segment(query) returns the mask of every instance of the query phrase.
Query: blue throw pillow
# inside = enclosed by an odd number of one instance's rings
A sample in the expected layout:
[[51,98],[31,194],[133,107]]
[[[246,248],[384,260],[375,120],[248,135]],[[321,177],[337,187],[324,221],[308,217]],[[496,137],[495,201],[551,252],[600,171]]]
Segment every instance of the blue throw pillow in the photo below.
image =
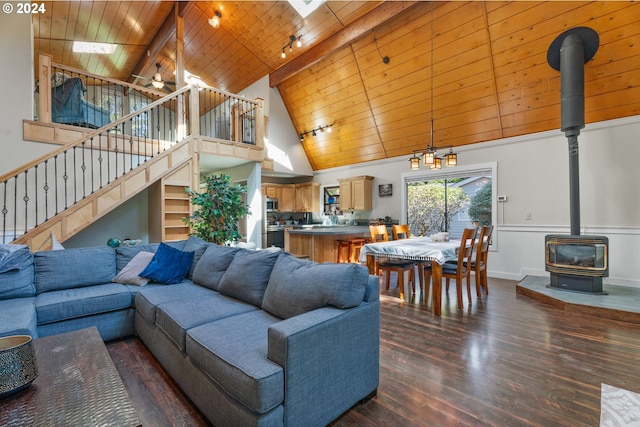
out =
[[147,278],[154,282],[165,284],[174,284],[182,282],[188,272],[194,257],[194,252],[188,252],[179,250],[161,242],[158,248],[150,263],[138,276]]

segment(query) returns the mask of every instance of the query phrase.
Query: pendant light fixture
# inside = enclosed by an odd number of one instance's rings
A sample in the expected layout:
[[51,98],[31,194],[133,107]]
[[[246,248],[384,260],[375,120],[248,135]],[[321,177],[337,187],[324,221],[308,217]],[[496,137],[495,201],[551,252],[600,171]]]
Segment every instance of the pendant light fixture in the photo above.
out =
[[[430,140],[424,152],[414,151],[413,156],[409,158],[411,170],[418,170],[420,164],[418,155],[422,155],[422,162],[424,166],[427,166],[431,169],[442,169],[443,158],[437,156],[437,150],[444,147],[436,147],[434,141],[434,91],[433,87],[434,79],[434,33],[433,29],[434,15],[433,17],[434,6],[432,2],[431,9],[431,14],[430,31],[431,35],[430,46],[430,61],[431,65],[430,74],[430,90],[431,106],[430,129]],[[444,164],[448,167],[457,165],[457,154],[453,152],[453,149],[450,145],[449,151],[444,157]]]

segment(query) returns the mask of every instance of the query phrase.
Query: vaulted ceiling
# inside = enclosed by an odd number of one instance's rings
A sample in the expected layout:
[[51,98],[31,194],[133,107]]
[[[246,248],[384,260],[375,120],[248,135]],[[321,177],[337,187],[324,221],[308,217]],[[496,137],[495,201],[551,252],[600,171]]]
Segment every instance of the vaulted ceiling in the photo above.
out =
[[[47,12],[33,16],[35,53],[51,53],[54,62],[126,81],[134,81],[132,75],[152,76],[157,62],[165,79],[173,81],[178,43],[184,44],[184,68],[211,86],[236,93],[268,74],[272,85],[278,88],[298,134],[333,122],[333,132],[306,136],[302,143],[314,170],[404,155],[426,148],[431,136],[431,117],[435,146],[454,147],[560,128],[560,74],[547,64],[547,51],[552,41],[566,29],[579,26],[592,27],[600,37],[600,49],[585,67],[586,123],[640,114],[640,2],[464,2],[328,1],[304,20],[286,1],[193,2],[143,1],[45,1]],[[117,53],[107,56],[72,53],[72,40],[118,43]],[[184,23],[184,41],[176,42],[174,4]],[[279,57],[291,35],[301,36],[302,47],[285,48],[286,59]],[[214,29],[206,21],[217,11],[222,15],[220,28]]]

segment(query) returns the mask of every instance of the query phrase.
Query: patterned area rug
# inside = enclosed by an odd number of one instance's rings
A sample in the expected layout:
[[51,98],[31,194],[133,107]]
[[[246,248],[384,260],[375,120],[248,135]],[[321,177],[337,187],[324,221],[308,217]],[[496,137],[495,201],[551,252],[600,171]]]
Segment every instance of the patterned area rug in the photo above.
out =
[[600,426],[603,427],[640,427],[640,394],[629,391],[605,384],[601,384],[601,411]]

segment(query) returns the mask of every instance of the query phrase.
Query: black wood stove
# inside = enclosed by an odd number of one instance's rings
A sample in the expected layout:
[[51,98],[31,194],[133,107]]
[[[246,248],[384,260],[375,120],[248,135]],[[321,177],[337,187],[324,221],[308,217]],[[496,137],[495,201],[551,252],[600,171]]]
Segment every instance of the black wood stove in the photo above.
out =
[[579,131],[585,126],[584,77],[584,64],[593,58],[599,46],[599,37],[595,31],[587,27],[577,27],[565,31],[552,42],[547,54],[549,66],[561,72],[561,128],[568,140],[569,156],[569,183],[571,235],[548,235],[545,239],[545,269],[550,272],[551,280],[550,286],[561,289],[593,293],[602,293],[602,281],[608,274],[608,238],[603,236],[580,235],[579,147],[578,142]]

